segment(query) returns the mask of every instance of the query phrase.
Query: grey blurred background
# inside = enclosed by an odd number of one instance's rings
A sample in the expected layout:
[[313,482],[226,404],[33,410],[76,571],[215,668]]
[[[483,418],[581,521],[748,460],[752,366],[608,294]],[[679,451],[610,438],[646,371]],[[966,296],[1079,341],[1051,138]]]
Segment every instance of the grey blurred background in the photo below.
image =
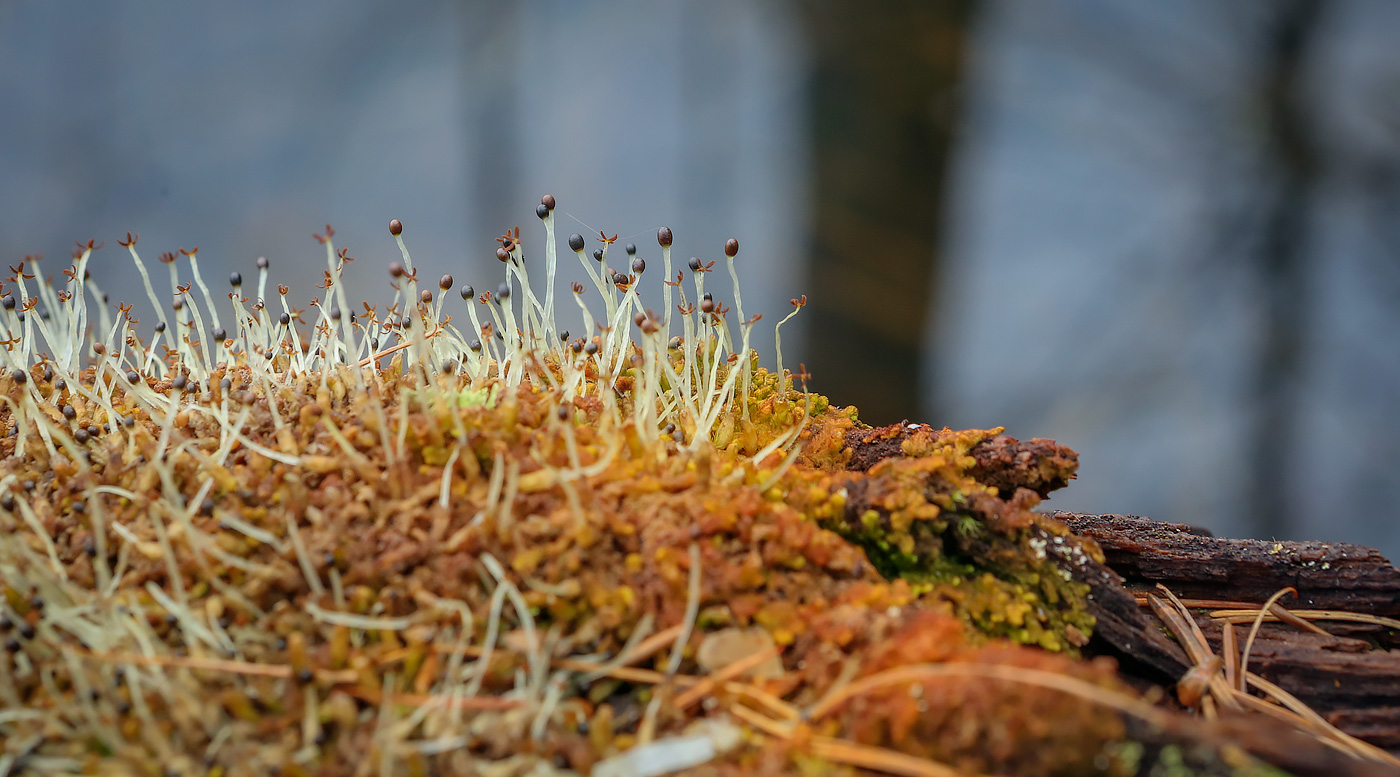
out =
[[[545,191],[557,196],[560,232],[620,234],[656,261],[655,227],[675,229],[677,257],[720,258],[724,239],[738,236],[746,307],[774,322],[802,292],[812,303],[785,331],[787,363],[806,362],[817,388],[876,424],[912,419],[1056,438],[1081,452],[1081,476],[1051,507],[1148,515],[1239,535],[1355,541],[1400,557],[1400,41],[1400,5],[1386,0],[1211,2],[892,0],[876,4],[818,1],[328,3],[256,1],[217,5],[0,3],[0,253],[5,264],[42,252],[41,272],[58,275],[77,238],[106,240],[91,269],[113,300],[147,303],[118,237],[137,231],[143,258],[198,245],[204,275],[214,283],[266,255],[296,301],[315,296],[325,253],[310,237],[329,221],[352,256],[349,293],[375,301],[389,297],[384,267],[397,253],[384,225],[396,216],[425,278],[448,273],[483,290],[499,282],[493,237],[519,223],[529,252],[543,236],[532,210]],[[771,334],[756,344],[771,365]]]

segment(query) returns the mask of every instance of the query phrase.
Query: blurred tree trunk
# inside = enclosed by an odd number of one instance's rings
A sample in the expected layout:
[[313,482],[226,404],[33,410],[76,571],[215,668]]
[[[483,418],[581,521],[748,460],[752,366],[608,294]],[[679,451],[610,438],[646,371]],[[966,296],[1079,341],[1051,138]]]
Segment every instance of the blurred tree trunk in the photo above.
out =
[[1308,246],[1308,212],[1313,208],[1318,179],[1316,143],[1300,90],[1300,74],[1322,10],[1319,0],[1295,0],[1281,5],[1266,54],[1264,106],[1267,141],[1275,171],[1274,189],[1265,196],[1267,214],[1257,263],[1265,300],[1263,341],[1256,357],[1256,408],[1251,431],[1252,450],[1248,524],[1251,537],[1292,536],[1298,532],[1300,520],[1285,483],[1290,462],[1298,443],[1299,394],[1303,368],[1302,358],[1307,300],[1305,268]]
[[842,405],[855,404],[865,422],[882,425],[919,414],[918,368],[919,346],[937,265],[942,193],[950,146],[959,111],[958,89],[972,0],[903,0],[866,4],[823,0],[801,4],[810,30],[814,59],[810,109],[813,143],[814,242],[806,287],[809,291],[807,364],[818,390]]

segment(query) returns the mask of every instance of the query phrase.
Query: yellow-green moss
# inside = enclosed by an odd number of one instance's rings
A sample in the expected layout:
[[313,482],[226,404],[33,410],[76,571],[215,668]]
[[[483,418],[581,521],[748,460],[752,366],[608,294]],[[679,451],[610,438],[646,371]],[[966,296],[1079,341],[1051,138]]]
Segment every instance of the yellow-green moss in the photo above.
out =
[[903,448],[915,458],[888,459],[871,468],[866,480],[866,506],[853,521],[847,515],[829,516],[820,522],[864,549],[873,564],[885,577],[908,579],[923,596],[946,601],[975,633],[1072,653],[1091,633],[1096,620],[1084,609],[1088,586],[1075,580],[1046,553],[1048,543],[1060,541],[1046,535],[1037,517],[1021,506],[1009,506],[968,473],[974,463],[968,452],[973,445],[1001,430],[940,433],[924,429],[905,442]]

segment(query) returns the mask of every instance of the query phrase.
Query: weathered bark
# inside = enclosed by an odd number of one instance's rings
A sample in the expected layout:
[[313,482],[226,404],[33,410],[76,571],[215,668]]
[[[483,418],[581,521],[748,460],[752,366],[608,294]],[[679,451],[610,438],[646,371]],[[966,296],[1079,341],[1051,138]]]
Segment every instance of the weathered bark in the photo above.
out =
[[[1286,624],[1270,623],[1260,629],[1249,655],[1249,670],[1284,688],[1342,730],[1383,748],[1400,749],[1400,652],[1374,649],[1372,643],[1364,640],[1301,632]],[[1212,647],[1219,651],[1223,626],[1203,615],[1196,618]],[[1236,625],[1236,645],[1242,645],[1250,627]]]
[[[1029,488],[1044,498],[1052,491],[1065,486],[1074,477],[1078,464],[1078,454],[1067,447],[1045,439],[1033,439],[1027,442],[1005,435],[1000,435],[977,443],[970,452],[977,462],[970,474],[980,482],[997,488],[1002,498],[1009,499],[1018,488]],[[898,424],[870,429],[852,430],[846,434],[846,445],[853,452],[848,466],[851,470],[865,471],[882,459],[903,455],[901,445],[915,430],[925,427],[905,421]]]
[[[1375,550],[1352,545],[1311,542],[1282,542],[1206,537],[1191,533],[1190,527],[1128,516],[1055,514],[1075,531],[1098,541],[1109,566],[1126,577],[1128,585],[1149,590],[1159,582],[1184,599],[1208,599],[1260,604],[1285,585],[1297,588],[1300,596],[1281,600],[1283,607],[1338,610],[1393,617],[1400,613],[1400,572]],[[1381,747],[1400,750],[1400,651],[1377,649],[1400,641],[1400,633],[1383,627],[1322,623],[1333,635],[1307,634],[1283,623],[1263,625],[1249,653],[1249,669],[1290,692],[1343,731]],[[1219,652],[1223,627],[1200,611],[1196,618],[1212,647]],[[1248,627],[1236,627],[1237,644],[1243,643]]]
[[1261,603],[1285,585],[1298,589],[1298,597],[1281,602],[1287,607],[1345,610],[1392,617],[1400,615],[1400,571],[1374,549],[1339,543],[1269,541],[1207,537],[1192,533],[1190,527],[1131,516],[1052,513],[1077,533],[1095,539],[1103,549],[1107,563],[1131,585],[1163,583],[1181,598],[1216,599]]
[[1160,683],[1175,682],[1189,667],[1189,660],[1181,647],[1165,635],[1150,615],[1139,606],[1135,597],[1124,588],[1122,578],[1113,570],[1090,559],[1088,563],[1067,565],[1075,579],[1088,584],[1091,589],[1086,605],[1097,621],[1089,648],[1090,653],[1113,655],[1128,673],[1145,676]]
[[977,444],[970,452],[978,462],[971,474],[980,482],[997,487],[1003,498],[1008,498],[1019,488],[1029,488],[1044,498],[1052,491],[1064,487],[1075,475],[1078,465],[1078,453],[1051,440],[1036,438],[1026,442],[1002,434]]

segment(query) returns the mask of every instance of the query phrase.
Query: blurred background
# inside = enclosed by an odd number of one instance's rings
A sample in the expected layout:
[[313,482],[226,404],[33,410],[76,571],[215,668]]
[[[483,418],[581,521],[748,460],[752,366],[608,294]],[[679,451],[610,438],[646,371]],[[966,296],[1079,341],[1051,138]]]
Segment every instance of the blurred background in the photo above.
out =
[[[352,257],[348,292],[377,302],[390,296],[383,268],[397,254],[385,224],[396,216],[425,278],[447,273],[485,290],[500,281],[493,237],[519,223],[528,253],[543,235],[532,212],[544,192],[557,196],[560,233],[619,234],[657,267],[656,226],[674,228],[677,258],[719,259],[725,238],[738,237],[746,310],[775,323],[801,293],[811,305],[784,329],[786,363],[806,362],[817,389],[877,425],[906,419],[1054,438],[1081,452],[1081,478],[1048,505],[1061,509],[1142,514],[1240,536],[1353,541],[1400,558],[1400,45],[1400,5],[1386,0],[1277,0],[1249,2],[1079,0],[859,2],[748,0],[323,3],[254,0],[218,5],[0,3],[0,252],[6,265],[41,252],[40,272],[57,276],[78,239],[106,240],[91,270],[113,299],[147,304],[130,259],[115,241],[131,230],[145,259],[198,244],[202,272],[216,281],[265,255],[295,301],[314,297],[326,256],[311,236],[329,222]],[[755,345],[772,364],[772,331]],[[559,287],[583,272],[568,262]]]

